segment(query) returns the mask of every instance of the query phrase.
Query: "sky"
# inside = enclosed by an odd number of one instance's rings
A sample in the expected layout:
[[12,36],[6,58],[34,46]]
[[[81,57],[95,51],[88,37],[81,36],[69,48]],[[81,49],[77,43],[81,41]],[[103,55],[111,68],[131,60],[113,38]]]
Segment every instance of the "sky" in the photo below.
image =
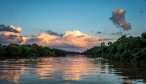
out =
[[134,36],[139,35],[144,32],[146,31],[146,1],[144,0],[0,0],[0,25],[1,23],[0,30],[0,43],[4,44],[5,43],[15,43],[28,44],[37,43],[38,45],[58,48],[68,50],[79,51],[83,51],[94,46],[98,45],[102,42],[115,41],[122,35],[125,34]]

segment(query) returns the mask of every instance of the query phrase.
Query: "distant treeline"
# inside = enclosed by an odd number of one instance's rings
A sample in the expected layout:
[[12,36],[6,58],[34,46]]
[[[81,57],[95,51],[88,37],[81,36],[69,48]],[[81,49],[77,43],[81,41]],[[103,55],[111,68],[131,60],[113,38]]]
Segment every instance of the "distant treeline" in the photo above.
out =
[[108,45],[105,45],[104,41],[102,44],[101,42],[101,46],[96,46],[84,52],[84,54],[86,54],[90,56],[97,57],[102,57],[115,60],[121,61],[136,62],[143,62],[145,61],[146,63],[146,32],[144,33],[142,33],[141,36],[133,37],[132,36],[128,37],[125,35],[121,36],[116,42],[112,43],[113,42],[108,42]]
[[22,45],[15,44],[5,45],[1,45],[0,43],[0,58],[16,58],[14,57],[19,58],[19,57],[22,58],[20,57],[28,58],[35,57],[50,56],[62,56],[68,54],[76,54],[76,52],[71,52],[58,49],[53,49],[46,47],[39,46],[36,44],[28,45],[30,44]]

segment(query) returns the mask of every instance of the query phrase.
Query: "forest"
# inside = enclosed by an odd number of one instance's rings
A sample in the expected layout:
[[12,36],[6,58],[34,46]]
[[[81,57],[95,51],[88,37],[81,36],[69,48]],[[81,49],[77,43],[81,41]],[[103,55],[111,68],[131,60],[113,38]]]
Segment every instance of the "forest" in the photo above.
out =
[[33,45],[28,44],[22,45],[17,44],[3,45],[1,43],[0,48],[0,58],[23,58],[21,57],[26,58],[36,57],[49,56],[63,56],[67,54],[74,54],[77,52],[63,51],[65,50],[56,49],[52,48],[54,49],[47,47],[43,47],[36,44],[31,44]]
[[[146,32],[144,33],[142,33],[141,36],[133,37],[134,36],[129,36],[129,37],[125,35],[122,36],[116,41],[112,43],[113,42],[108,42],[106,46],[105,42],[102,42],[100,46],[94,46],[94,47],[83,52],[82,54],[85,54],[91,57],[101,57],[113,60],[123,61],[132,62],[146,62]],[[33,45],[28,44],[22,45],[16,44],[4,45],[0,44],[0,58],[12,58],[16,57],[19,58],[23,57],[28,58],[34,57],[51,56],[63,56],[69,54],[80,54],[76,52],[74,52],[66,51],[58,49],[51,48],[47,47],[43,47],[36,44],[31,44]]]
[[100,46],[96,46],[92,48],[87,50],[88,51],[83,52],[83,53],[92,57],[101,57],[113,60],[121,61],[132,62],[132,63],[135,62],[133,63],[138,62],[146,62],[146,32],[144,33],[142,33],[141,36],[133,37],[134,36],[129,36],[129,37],[125,35],[121,36],[117,41],[112,43],[113,42],[108,42],[106,46],[105,42],[101,43],[101,45]]

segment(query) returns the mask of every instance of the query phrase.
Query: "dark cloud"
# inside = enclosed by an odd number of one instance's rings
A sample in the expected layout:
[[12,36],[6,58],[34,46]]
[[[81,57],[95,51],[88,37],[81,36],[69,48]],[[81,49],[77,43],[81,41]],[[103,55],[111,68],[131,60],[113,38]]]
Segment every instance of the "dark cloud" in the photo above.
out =
[[110,34],[113,35],[120,35],[118,36],[125,35],[133,35],[131,33],[127,33],[121,32],[118,32]]
[[21,32],[21,28],[19,27],[12,26],[0,25],[0,31],[4,32],[2,31],[6,32],[10,32],[19,33]]
[[110,34],[112,35],[123,35],[123,33],[121,32],[117,32],[115,33]]
[[[142,9],[140,12],[141,14],[142,12],[142,14],[146,12],[146,9]],[[146,0],[144,0],[145,1],[146,3]]]
[[97,31],[96,34],[102,34],[102,32],[101,31]]
[[146,9],[144,9],[140,11],[142,14],[146,12]]
[[106,33],[99,31],[97,31],[96,34],[106,34]]
[[48,30],[45,32],[51,35],[62,36],[64,35],[62,34],[60,34],[50,30]]
[[111,19],[112,21],[116,26],[117,24],[117,27],[119,27],[123,28],[124,31],[126,31],[130,29],[131,29],[131,24],[126,21],[125,17],[126,11],[125,10],[120,8],[121,9],[117,9],[112,12],[112,17],[110,17],[110,21]]

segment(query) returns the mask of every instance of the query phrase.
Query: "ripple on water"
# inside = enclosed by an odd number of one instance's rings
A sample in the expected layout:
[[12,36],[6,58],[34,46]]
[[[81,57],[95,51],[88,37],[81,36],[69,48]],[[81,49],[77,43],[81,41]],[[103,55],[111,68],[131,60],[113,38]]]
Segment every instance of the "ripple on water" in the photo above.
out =
[[9,59],[1,61],[0,62],[0,83],[3,84],[22,83],[26,84],[30,84],[34,83],[39,84],[41,83],[44,84],[89,84],[93,83],[94,84],[144,84],[146,79],[145,79],[146,72],[145,74],[146,69],[143,69],[139,67],[130,68],[126,68],[122,66],[116,66],[121,64],[113,64],[106,61],[104,61],[104,59],[89,58],[84,56],[79,55],[81,56],[76,55],[78,56],[62,57],[44,57],[36,59]]

